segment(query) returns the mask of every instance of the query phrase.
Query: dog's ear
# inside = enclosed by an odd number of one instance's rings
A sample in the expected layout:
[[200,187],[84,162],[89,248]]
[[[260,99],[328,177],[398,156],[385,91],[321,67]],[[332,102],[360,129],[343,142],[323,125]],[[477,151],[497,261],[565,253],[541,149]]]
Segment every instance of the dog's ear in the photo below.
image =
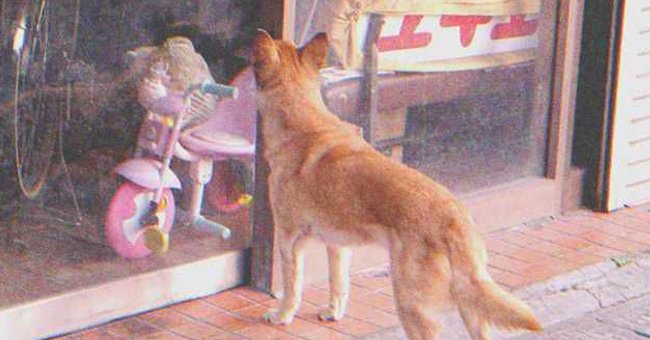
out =
[[265,65],[269,65],[277,63],[279,59],[278,51],[275,43],[273,39],[268,32],[262,29],[258,29],[256,36],[253,43],[253,52],[254,62],[260,66]]
[[306,66],[317,70],[325,66],[325,63],[329,45],[328,39],[326,34],[321,32],[316,35],[301,49],[299,53],[301,62]]

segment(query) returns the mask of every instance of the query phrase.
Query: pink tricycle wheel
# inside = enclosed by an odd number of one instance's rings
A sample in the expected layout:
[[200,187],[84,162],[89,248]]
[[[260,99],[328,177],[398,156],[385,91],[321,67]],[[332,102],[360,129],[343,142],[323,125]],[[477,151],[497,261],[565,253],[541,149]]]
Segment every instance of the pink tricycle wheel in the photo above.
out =
[[[105,235],[108,242],[112,249],[122,257],[133,259],[145,257],[153,252],[145,246],[140,221],[147,212],[149,206],[149,202],[153,199],[154,191],[137,185],[131,182],[127,181],[119,187],[109,203],[105,220]],[[173,223],[175,211],[174,197],[170,189],[165,188],[163,191],[163,199],[166,205],[164,210],[158,213],[158,218],[163,220],[163,225],[162,229],[167,232],[171,230]]]

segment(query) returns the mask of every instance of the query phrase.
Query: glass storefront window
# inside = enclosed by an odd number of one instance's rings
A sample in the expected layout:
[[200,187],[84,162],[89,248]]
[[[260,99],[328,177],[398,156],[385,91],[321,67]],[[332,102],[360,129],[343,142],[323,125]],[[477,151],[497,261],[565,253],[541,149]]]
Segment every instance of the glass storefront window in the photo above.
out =
[[[254,1],[204,0],[178,1],[29,0],[1,1],[0,17],[0,307],[115,280],[139,273],[169,267],[248,248],[251,241],[250,212],[254,163],[254,102],[251,98],[252,74],[246,70],[248,49],[255,27],[249,24],[254,10]],[[233,83],[240,89],[238,99],[229,99],[231,89],[198,84]],[[173,176],[159,174],[168,155]],[[230,239],[221,239],[222,231],[216,223],[226,226],[231,232]],[[174,139],[174,127],[179,126],[179,135]],[[201,194],[198,183],[206,183]],[[183,121],[175,121],[183,111]],[[180,184],[182,190],[170,188]]]
[[[337,70],[324,73],[325,82],[324,93],[330,108],[342,117],[360,125],[373,120],[372,133],[378,148],[443,183],[457,193],[470,193],[526,178],[542,178],[546,176],[549,122],[550,87],[556,7],[552,3],[532,0],[486,2],[482,4],[471,4],[455,1],[412,1],[409,9],[397,2],[383,1],[342,0],[326,2],[316,0],[296,2],[294,33],[296,42],[300,44],[319,31],[327,31],[333,44],[330,63]],[[363,90],[364,83],[362,70],[368,65],[363,60],[364,45],[370,21],[370,12],[381,14],[383,25],[376,43],[379,74],[376,87],[379,108],[372,118],[362,117],[368,108],[363,102]]]

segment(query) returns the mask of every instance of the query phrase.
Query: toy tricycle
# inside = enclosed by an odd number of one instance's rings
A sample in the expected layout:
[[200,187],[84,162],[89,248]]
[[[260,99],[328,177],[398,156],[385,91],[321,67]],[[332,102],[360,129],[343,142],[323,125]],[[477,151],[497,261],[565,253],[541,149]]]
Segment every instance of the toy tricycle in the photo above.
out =
[[[230,230],[217,222],[205,218],[201,213],[204,187],[211,179],[215,160],[236,159],[250,160],[255,153],[254,130],[256,105],[254,96],[255,84],[252,70],[248,68],[241,72],[229,86],[214,83],[211,79],[190,85],[183,91],[175,91],[165,87],[165,82],[152,83],[143,82],[139,91],[139,101],[148,111],[139,131],[135,157],[118,165],[113,171],[127,179],[116,191],[109,204],[105,220],[105,236],[111,247],[121,256],[127,258],[142,258],[153,252],[160,254],[169,248],[169,233],[174,222],[175,208],[174,197],[170,189],[181,189],[181,184],[179,179],[169,167],[173,156],[189,163],[189,176],[192,183],[189,211],[178,214],[183,222],[226,239],[230,236]],[[208,117],[201,122],[192,126],[190,122],[199,116]],[[239,202],[243,204],[250,200],[250,196],[241,195]],[[167,70],[159,69],[159,75],[164,78]]]

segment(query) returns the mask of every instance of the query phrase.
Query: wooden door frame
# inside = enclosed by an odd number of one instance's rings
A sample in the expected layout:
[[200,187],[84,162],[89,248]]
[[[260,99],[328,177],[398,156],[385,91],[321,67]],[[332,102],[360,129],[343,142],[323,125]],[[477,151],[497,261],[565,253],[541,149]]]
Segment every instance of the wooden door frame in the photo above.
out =
[[600,151],[598,159],[596,177],[595,202],[595,209],[605,212],[608,211],[608,204],[610,199],[609,192],[611,169],[613,141],[612,137],[614,128],[613,124],[616,101],[615,91],[617,86],[618,78],[619,48],[620,50],[623,22],[624,0],[614,0],[611,6],[612,16],[610,24],[609,36],[607,38],[609,44],[607,52],[606,69],[603,81],[605,83],[600,98],[603,98],[600,114],[602,124],[600,131]]
[[607,211],[609,179],[610,174],[612,121],[615,102],[614,92],[616,88],[617,76],[618,52],[620,44],[622,11],[623,0],[615,0],[607,3],[599,2],[585,3],[585,23],[583,31],[585,41],[582,50],[578,90],[578,96],[576,102],[576,133],[573,162],[577,165],[586,169],[587,173],[585,188],[584,203],[590,208],[601,211]]
[[[569,181],[573,125],[582,27],[582,16],[584,8],[584,0],[558,0],[552,67],[553,73],[550,80],[550,117],[548,135],[547,165],[545,178],[519,180],[505,185],[478,192],[466,197],[462,198],[472,211],[479,223],[489,226],[485,231],[498,227],[508,226],[535,217],[550,216],[560,214],[566,205],[563,199],[570,192],[574,190],[576,183]],[[251,285],[260,290],[271,291],[278,262],[274,251],[275,234],[267,197],[266,179],[268,175],[268,165],[264,162],[261,152],[263,147],[258,128],[255,180],[256,195],[253,222],[253,235],[251,265]],[[285,0],[281,2],[270,0],[260,0],[260,13],[265,13],[265,19],[259,21],[260,26],[266,29],[276,37],[292,38],[294,30],[292,17],[295,10],[295,0]],[[551,200],[551,204],[533,204],[537,202]]]
[[[251,286],[262,291],[271,292],[272,288],[274,272],[273,266],[279,262],[274,260],[275,236],[273,219],[269,203],[267,180],[270,168],[263,156],[263,141],[261,137],[261,128],[258,128],[256,138],[255,171],[254,177],[255,185],[255,196],[253,210],[253,217],[250,274]],[[295,10],[295,0],[259,0],[258,21],[258,27],[267,30],[273,37],[292,40],[294,31],[293,22]],[[256,126],[261,127],[260,118],[258,113]]]

